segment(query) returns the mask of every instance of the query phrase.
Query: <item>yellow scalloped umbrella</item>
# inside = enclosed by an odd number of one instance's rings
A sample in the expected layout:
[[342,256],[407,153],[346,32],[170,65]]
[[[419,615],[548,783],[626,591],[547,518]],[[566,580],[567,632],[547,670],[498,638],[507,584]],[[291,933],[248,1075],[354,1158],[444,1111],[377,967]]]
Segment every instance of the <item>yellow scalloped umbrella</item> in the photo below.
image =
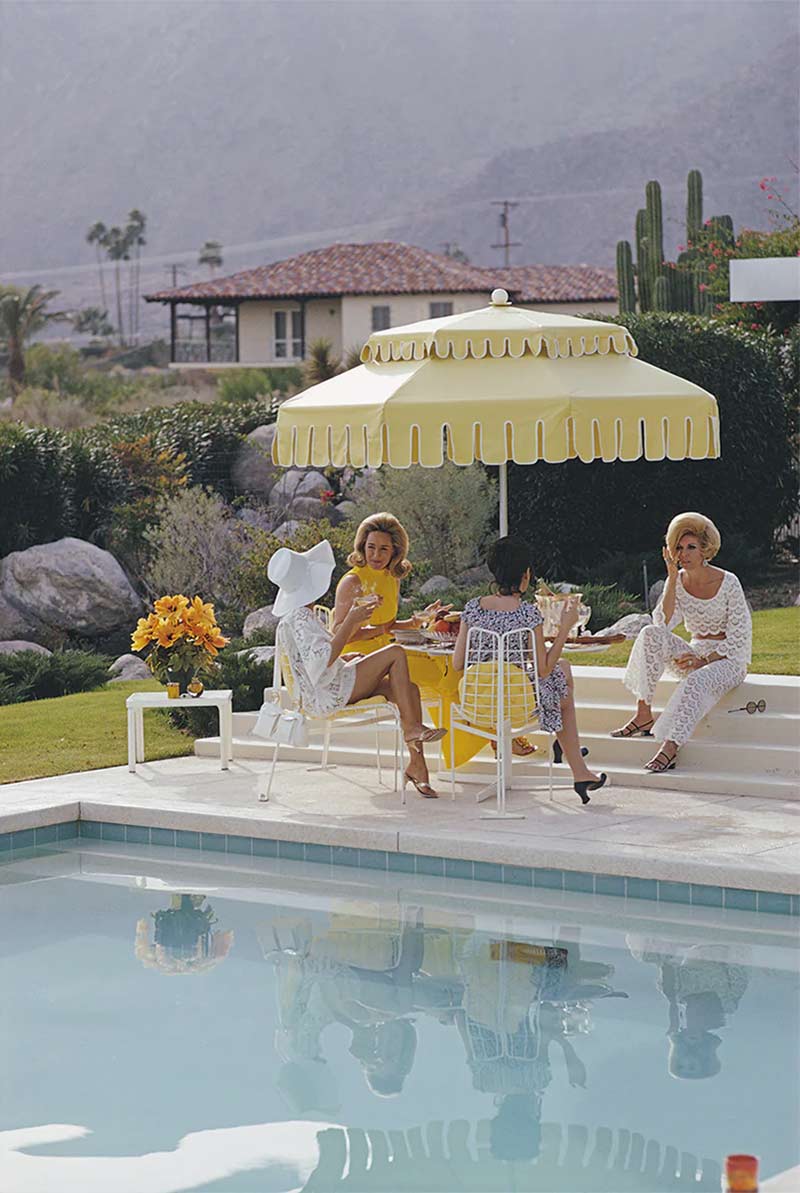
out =
[[511,306],[505,290],[494,290],[490,307],[373,333],[361,354],[363,365],[314,386],[281,404],[273,446],[273,460],[281,466],[441,466],[446,457],[461,466],[478,461],[500,468],[500,534],[507,533],[506,464],[560,463],[566,460],[705,459],[719,456],[719,423],[716,399],[697,385],[637,359],[637,347],[629,332],[618,325],[563,315],[553,315]]

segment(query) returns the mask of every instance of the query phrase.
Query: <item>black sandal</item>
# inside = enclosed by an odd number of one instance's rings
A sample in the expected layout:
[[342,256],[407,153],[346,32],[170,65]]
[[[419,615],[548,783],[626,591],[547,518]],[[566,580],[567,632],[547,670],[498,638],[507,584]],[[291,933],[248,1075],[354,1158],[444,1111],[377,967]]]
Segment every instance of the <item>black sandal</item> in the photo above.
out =
[[[657,774],[674,769],[676,765],[677,753],[669,755],[662,749],[645,765],[644,769],[649,772]],[[663,761],[658,760],[663,759]]]
[[[554,738],[552,751],[553,755],[553,762],[556,764],[561,764],[563,759],[563,750],[557,738]],[[589,755],[589,748],[585,747],[581,747],[581,754],[584,758]]]
[[603,787],[607,780],[607,774],[602,772],[598,781],[578,781],[574,783],[574,789],[579,796],[583,805],[587,805],[590,801],[587,791],[595,791]]
[[634,717],[624,726],[609,733],[612,738],[649,737],[653,736],[651,730],[654,723],[654,718],[651,718],[641,725],[637,723]]

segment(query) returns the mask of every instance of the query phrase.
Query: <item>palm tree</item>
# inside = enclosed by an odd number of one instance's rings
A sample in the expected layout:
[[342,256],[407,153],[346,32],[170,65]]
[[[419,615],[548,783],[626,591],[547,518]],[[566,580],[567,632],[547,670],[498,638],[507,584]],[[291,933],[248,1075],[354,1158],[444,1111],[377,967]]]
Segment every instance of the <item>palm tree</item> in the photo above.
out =
[[221,243],[213,240],[207,240],[201,249],[198,258],[198,264],[208,266],[212,277],[216,268],[220,268],[223,264],[222,247]]
[[101,221],[96,221],[89,229],[86,236],[87,243],[95,246],[97,264],[99,276],[101,299],[103,308],[107,310],[108,306],[105,291],[105,283],[101,251],[107,231],[105,224]]
[[134,263],[131,270],[130,308],[129,315],[129,324],[132,338],[138,337],[139,321],[140,260],[141,254],[141,249],[146,243],[144,235],[147,219],[143,212],[138,209],[132,209],[129,213],[125,233],[130,245],[134,251]]
[[310,344],[307,360],[303,366],[304,384],[308,387],[329,379],[341,371],[341,362],[333,354],[333,348],[331,342],[326,339],[318,339]]
[[114,262],[115,274],[114,273],[118,328],[118,332],[120,347],[125,345],[123,314],[121,282],[120,261],[130,261],[130,241],[125,232],[116,225],[107,230],[103,238],[102,243],[110,260]]
[[24,383],[25,373],[24,345],[26,340],[50,322],[67,317],[61,312],[47,312],[46,306],[59,292],[55,290],[43,290],[38,284],[26,289],[7,288],[0,298],[0,337],[6,341],[8,356],[8,377],[12,393],[17,393]]

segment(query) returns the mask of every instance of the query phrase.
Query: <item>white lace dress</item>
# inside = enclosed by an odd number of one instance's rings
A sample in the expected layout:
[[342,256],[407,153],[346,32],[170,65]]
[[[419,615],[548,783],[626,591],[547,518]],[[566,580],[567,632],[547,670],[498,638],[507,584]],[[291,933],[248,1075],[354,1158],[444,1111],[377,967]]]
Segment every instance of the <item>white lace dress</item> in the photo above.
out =
[[327,716],[348,704],[356,679],[356,661],[347,662],[340,657],[329,664],[332,637],[312,611],[304,606],[290,612],[280,620],[276,636],[277,655],[285,654],[293,677],[299,690],[299,703],[303,711],[310,716]]
[[[684,588],[681,573],[676,584],[674,612],[668,626],[663,612],[663,597],[653,612],[653,626],[645,626],[636,639],[624,677],[624,683],[638,699],[652,703],[657,682],[665,670],[681,680],[653,728],[654,736],[661,741],[672,740],[680,747],[690,738],[700,720],[711,710],[721,697],[744,680],[751,657],[752,626],[750,613],[739,579],[727,570],[715,597],[704,599],[693,596]],[[689,651],[701,657],[714,653],[724,657],[686,675],[675,666],[673,660]],[[671,632],[681,621],[693,636],[689,643]],[[697,635],[725,634],[723,639],[702,638]]]

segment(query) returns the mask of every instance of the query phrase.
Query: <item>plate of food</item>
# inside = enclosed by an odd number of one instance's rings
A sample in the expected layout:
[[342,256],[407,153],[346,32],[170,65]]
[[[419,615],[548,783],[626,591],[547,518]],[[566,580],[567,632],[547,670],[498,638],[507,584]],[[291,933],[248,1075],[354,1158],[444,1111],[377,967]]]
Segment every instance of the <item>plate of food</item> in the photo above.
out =
[[392,630],[392,635],[398,644],[409,646],[421,646],[426,644],[426,639],[421,631],[416,629],[401,629]]
[[421,631],[427,641],[441,645],[454,645],[460,627],[461,615],[460,611],[452,611],[436,618],[429,626],[425,627]]

